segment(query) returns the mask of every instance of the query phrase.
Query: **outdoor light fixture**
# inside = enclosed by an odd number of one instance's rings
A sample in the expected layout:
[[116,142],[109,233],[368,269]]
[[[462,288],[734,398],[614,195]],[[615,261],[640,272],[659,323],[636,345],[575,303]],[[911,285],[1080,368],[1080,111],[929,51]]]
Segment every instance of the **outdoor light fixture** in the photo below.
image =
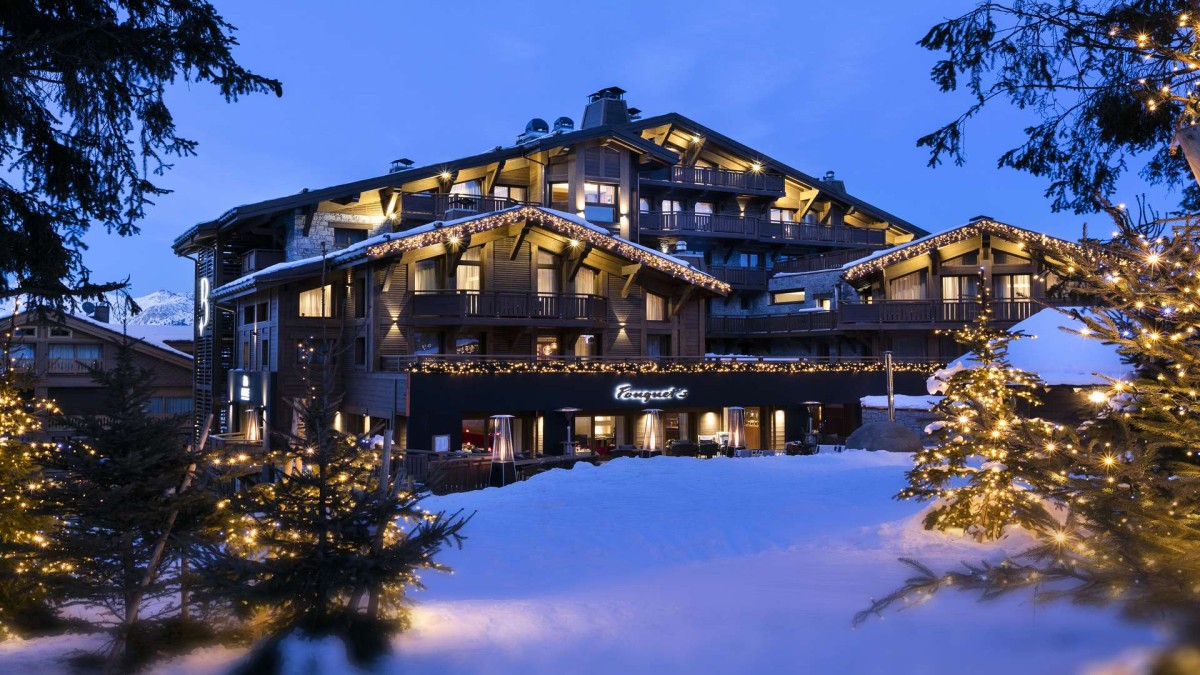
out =
[[756,161],[751,164],[751,171],[755,173],[760,173],[763,169],[763,165]]
[[451,179],[451,172],[443,170],[439,175],[439,178],[444,181]]

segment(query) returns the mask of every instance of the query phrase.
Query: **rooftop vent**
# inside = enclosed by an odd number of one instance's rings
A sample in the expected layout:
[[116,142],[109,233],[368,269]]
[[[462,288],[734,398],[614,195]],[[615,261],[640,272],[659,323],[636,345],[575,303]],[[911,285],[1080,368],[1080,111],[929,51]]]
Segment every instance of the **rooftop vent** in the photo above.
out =
[[574,121],[570,118],[565,116],[561,116],[555,120],[553,128],[555,132],[566,132],[574,130]]
[[844,181],[836,178],[834,171],[831,170],[826,172],[821,181],[822,182],[827,184],[836,189],[844,192],[846,190]]
[[414,162],[412,159],[405,158],[394,159],[390,164],[389,173],[393,173],[405,170],[413,166]]
[[549,133],[549,126],[546,121],[540,118],[533,118],[527,124],[523,133],[518,136],[517,143],[522,144],[539,138]]
[[589,95],[581,127],[583,129],[606,125],[624,124],[630,121],[630,112],[624,97],[625,91],[617,87],[608,87]]

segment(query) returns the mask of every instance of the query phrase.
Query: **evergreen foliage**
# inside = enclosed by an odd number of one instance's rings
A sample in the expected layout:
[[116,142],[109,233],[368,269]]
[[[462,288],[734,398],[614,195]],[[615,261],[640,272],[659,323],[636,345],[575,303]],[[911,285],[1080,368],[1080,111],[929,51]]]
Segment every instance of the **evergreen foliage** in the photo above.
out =
[[991,327],[990,305],[982,303],[977,323],[952,332],[956,341],[968,349],[973,358],[966,367],[944,376],[945,396],[932,410],[936,418],[932,435],[935,444],[914,455],[914,468],[906,474],[910,484],[897,495],[897,499],[938,500],[925,519],[926,529],[960,529],[980,540],[998,540],[1007,525],[1017,524],[1031,529],[1046,523],[1049,517],[1039,500],[1019,478],[1027,472],[1031,462],[1021,441],[1025,426],[1038,422],[1024,419],[1023,413],[1040,404],[1036,391],[1043,386],[1038,376],[1012,367],[1007,359],[1008,343],[1025,336]]
[[23,374],[12,366],[8,348],[2,349],[3,363],[0,367],[0,638],[23,634],[53,624],[53,616],[42,574],[45,564],[39,557],[56,523],[56,517],[37,513],[34,509],[44,483],[35,458],[47,449],[45,445],[28,439],[40,430],[45,416],[57,412],[51,402],[27,398],[23,393]]
[[1196,122],[1196,88],[1200,65],[1195,28],[1200,12],[1193,0],[1011,0],[1007,2],[980,1],[973,10],[933,27],[918,44],[944,56],[932,69],[931,78],[944,91],[967,90],[972,101],[968,108],[947,124],[918,140],[918,145],[929,149],[931,167],[948,158],[959,164],[964,163],[966,125],[990,103],[1000,98],[1030,113],[1034,120],[1024,131],[1025,141],[1000,155],[998,166],[1018,169],[1050,180],[1046,193],[1055,210],[1096,211],[1095,195],[1111,196],[1126,168],[1141,161],[1140,175],[1149,182],[1182,188],[1182,208],[1200,209],[1200,190],[1192,181],[1183,157],[1170,147],[1178,125]]
[[[47,577],[54,595],[63,606],[84,605],[103,609],[114,630],[113,662],[130,670],[151,656],[155,647],[140,639],[150,624],[141,613],[150,602],[163,599],[173,588],[168,562],[174,561],[179,548],[169,538],[171,525],[180,512],[201,513],[211,498],[197,487],[181,490],[196,458],[185,446],[183,418],[151,415],[145,408],[155,385],[153,372],[137,365],[131,341],[119,346],[111,370],[90,368],[93,379],[103,387],[102,403],[97,413],[68,420],[81,439],[49,448],[38,458],[47,478],[34,512],[59,517],[60,524],[39,557],[56,571]],[[154,557],[160,540],[169,542],[156,566]]]
[[1035,478],[1033,492],[1066,510],[1066,521],[1038,529],[1039,546],[998,564],[967,565],[963,569],[940,574],[914,561],[905,561],[918,572],[905,585],[856,617],[856,622],[891,605],[925,597],[944,586],[980,591],[985,598],[1031,587],[1040,599],[1065,599],[1086,604],[1117,605],[1130,616],[1147,620],[1168,620],[1180,645],[1164,654],[1155,671],[1165,673],[1200,652],[1200,490],[1197,454],[1200,426],[1200,228],[1195,221],[1177,221],[1169,232],[1161,226],[1135,226],[1123,209],[1107,207],[1119,226],[1113,241],[1086,247],[1062,261],[1058,269],[1082,292],[1093,295],[1106,311],[1072,313],[1085,325],[1079,334],[1114,345],[1136,369],[1129,380],[1113,380],[1093,399],[1097,414],[1076,429],[1037,425],[1026,438],[1028,456],[1037,458],[1026,474]]
[[348,641],[357,659],[370,660],[387,650],[387,636],[407,626],[406,587],[421,587],[419,573],[423,570],[447,571],[433,557],[447,544],[461,545],[461,530],[467,521],[458,514],[428,513],[419,507],[422,496],[389,476],[380,484],[380,455],[358,436],[336,430],[334,418],[340,403],[330,348],[305,346],[309,364],[301,367],[308,390],[308,398],[294,404],[302,429],[269,457],[273,478],[236,493],[220,505],[229,514],[220,545],[212,548],[205,567],[211,576],[210,592],[233,603],[240,616],[261,618],[266,629],[280,636],[296,629],[307,635],[337,635]]
[[282,92],[280,83],[245,70],[233,57],[234,30],[209,3],[199,0],[70,0],[6,0],[0,4],[0,166],[0,251],[0,298],[28,295],[34,304],[60,304],[69,296],[98,294],[124,286],[119,282],[94,283],[81,259],[84,235],[93,224],[123,236],[135,234],[147,204],[167,191],[153,181],[170,167],[170,157],[195,154],[196,142],[178,135],[173,117],[165,101],[166,92],[176,81],[212,83],[228,102],[252,93]]

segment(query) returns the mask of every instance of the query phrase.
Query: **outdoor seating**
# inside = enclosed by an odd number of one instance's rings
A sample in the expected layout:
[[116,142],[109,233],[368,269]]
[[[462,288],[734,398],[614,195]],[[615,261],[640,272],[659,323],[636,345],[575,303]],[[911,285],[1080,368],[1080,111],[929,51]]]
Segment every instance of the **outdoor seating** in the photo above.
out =
[[710,458],[716,456],[720,451],[720,447],[717,443],[710,441],[701,441],[698,445],[698,455],[704,457]]
[[667,450],[667,454],[673,456],[680,456],[695,457],[699,452],[699,446],[693,441],[686,439],[681,439],[673,442]]

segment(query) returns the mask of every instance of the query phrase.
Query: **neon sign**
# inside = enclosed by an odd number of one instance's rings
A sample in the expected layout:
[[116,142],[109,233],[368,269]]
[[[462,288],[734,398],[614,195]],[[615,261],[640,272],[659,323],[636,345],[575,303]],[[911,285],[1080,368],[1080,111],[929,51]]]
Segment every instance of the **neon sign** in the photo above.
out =
[[200,278],[200,289],[199,298],[201,313],[201,319],[198,332],[202,334],[209,325],[211,318],[210,293],[210,280],[206,277]]
[[688,389],[673,386],[661,389],[635,389],[629,384],[619,384],[614,389],[613,398],[619,401],[628,401],[646,403],[653,401],[682,400],[688,396]]

